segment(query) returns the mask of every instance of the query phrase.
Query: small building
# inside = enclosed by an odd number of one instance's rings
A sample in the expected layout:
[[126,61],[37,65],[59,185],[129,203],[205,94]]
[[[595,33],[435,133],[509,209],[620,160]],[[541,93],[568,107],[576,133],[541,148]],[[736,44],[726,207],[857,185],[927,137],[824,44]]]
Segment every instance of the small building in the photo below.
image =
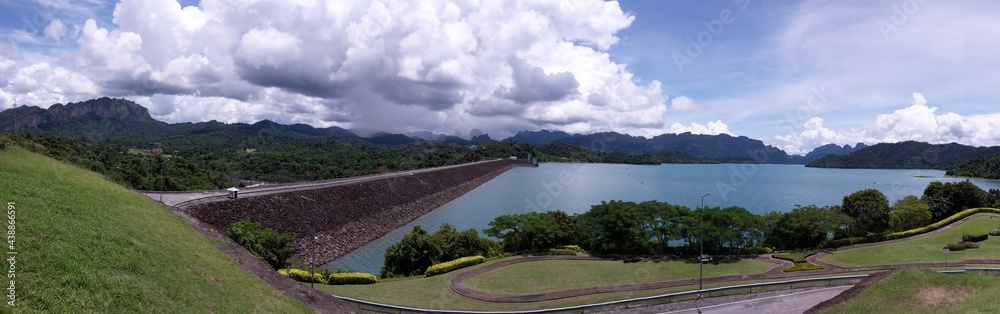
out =
[[516,160],[519,158],[516,156],[510,156],[509,159],[512,160]]
[[235,187],[232,187],[226,190],[229,192],[228,197],[230,199],[236,199],[240,190]]
[[151,145],[151,147],[150,152],[153,154],[163,154],[162,145],[160,142],[153,142],[149,144]]

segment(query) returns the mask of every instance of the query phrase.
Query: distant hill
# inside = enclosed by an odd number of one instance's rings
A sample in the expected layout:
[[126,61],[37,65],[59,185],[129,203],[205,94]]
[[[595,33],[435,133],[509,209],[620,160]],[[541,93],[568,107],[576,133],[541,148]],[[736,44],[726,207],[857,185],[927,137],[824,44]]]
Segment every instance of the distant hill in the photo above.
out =
[[760,141],[743,136],[735,137],[726,134],[714,135],[700,135],[689,133],[660,135],[651,139],[612,132],[598,133],[583,135],[579,134],[571,135],[564,132],[544,130],[540,131],[521,131],[509,140],[516,142],[538,145],[559,142],[583,147],[598,151],[621,151],[636,154],[655,154],[665,150],[671,150],[687,154],[697,158],[726,163],[788,163],[792,160],[785,152],[775,147],[767,145]]
[[792,157],[793,161],[792,163],[799,164],[807,164],[829,155],[835,155],[842,156],[864,148],[869,146],[863,143],[858,143],[853,147],[850,145],[839,146],[835,144],[828,144],[815,148],[804,156],[800,156]]
[[975,157],[948,170],[946,174],[951,176],[972,177],[996,180],[1000,180],[1000,155],[985,155],[983,156]]
[[907,141],[898,143],[883,143],[864,148],[843,156],[828,155],[806,165],[807,167],[830,168],[863,168],[886,169],[948,169],[978,156],[1000,154],[1000,147],[976,147],[963,145],[955,143],[945,144],[931,144],[913,141]]

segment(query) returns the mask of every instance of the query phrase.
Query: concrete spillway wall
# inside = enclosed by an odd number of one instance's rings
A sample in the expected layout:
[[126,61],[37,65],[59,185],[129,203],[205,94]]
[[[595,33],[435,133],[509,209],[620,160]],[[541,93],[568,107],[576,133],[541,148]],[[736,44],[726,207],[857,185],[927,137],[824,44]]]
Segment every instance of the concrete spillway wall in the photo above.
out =
[[308,262],[313,250],[312,237],[317,237],[316,254],[316,265],[323,265],[416,219],[516,166],[531,166],[531,162],[512,160],[496,160],[425,172],[407,173],[380,179],[324,188],[263,195],[191,206],[184,209],[192,216],[215,227],[224,233],[232,223],[243,220],[257,221],[267,228],[296,233],[300,236],[293,243],[297,252],[293,259]]

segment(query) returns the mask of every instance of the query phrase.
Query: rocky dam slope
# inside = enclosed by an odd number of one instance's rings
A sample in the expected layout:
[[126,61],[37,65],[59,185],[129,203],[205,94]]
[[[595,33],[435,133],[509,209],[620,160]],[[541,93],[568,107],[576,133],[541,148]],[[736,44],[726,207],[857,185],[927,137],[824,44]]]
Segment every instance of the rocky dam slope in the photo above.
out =
[[193,205],[184,209],[192,216],[213,226],[223,233],[234,221],[249,220],[259,222],[265,227],[299,234],[293,244],[297,252],[293,259],[308,263],[313,250],[312,237],[316,237],[316,265],[325,264],[416,219],[516,166],[531,166],[531,162],[515,160],[496,160],[425,172],[408,173],[404,172],[397,176],[345,185],[247,197],[203,204]]

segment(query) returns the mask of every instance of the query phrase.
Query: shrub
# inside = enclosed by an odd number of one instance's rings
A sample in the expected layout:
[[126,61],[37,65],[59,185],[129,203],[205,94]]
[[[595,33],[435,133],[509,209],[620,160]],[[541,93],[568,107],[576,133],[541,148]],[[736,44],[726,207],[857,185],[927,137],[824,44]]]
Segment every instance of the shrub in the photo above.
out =
[[284,233],[268,228],[261,229],[261,225],[256,222],[248,221],[244,220],[233,223],[226,232],[227,236],[275,269],[280,269],[286,266],[286,260],[295,253],[295,249],[288,245],[297,235],[293,233]]
[[982,234],[963,234],[962,237],[962,242],[980,242],[984,241],[988,239],[989,235],[988,233],[984,233]]
[[573,256],[577,255],[578,252],[574,250],[568,249],[560,249],[552,248],[554,249],[549,249],[548,254],[549,255],[568,255]]
[[483,256],[472,256],[470,257],[465,257],[450,261],[433,265],[427,268],[424,275],[428,277],[450,272],[459,269],[482,263],[486,260]]
[[571,250],[575,252],[581,253],[585,251],[579,246],[577,245],[563,245],[556,247],[556,249]]
[[810,270],[820,270],[824,269],[824,266],[819,265],[808,262],[797,262],[792,266],[783,270],[783,272],[805,271]]
[[310,278],[312,278],[313,282],[324,284],[328,283],[323,277],[323,273],[318,273],[312,274],[308,271],[294,268],[287,274],[285,269],[281,270],[278,270],[278,273],[293,279],[300,282],[310,282]]
[[374,275],[366,273],[354,272],[338,272],[336,273],[330,274],[326,281],[328,283],[326,284],[337,285],[372,284],[377,283],[379,279]]
[[962,251],[968,249],[972,249],[979,248],[978,244],[974,242],[960,242],[958,243],[952,243],[947,245],[947,248],[951,251]]
[[1000,236],[1000,229],[996,229],[991,231],[988,233],[990,236]]
[[5,149],[7,146],[12,145],[12,142],[10,138],[5,134],[0,134],[0,150]]

